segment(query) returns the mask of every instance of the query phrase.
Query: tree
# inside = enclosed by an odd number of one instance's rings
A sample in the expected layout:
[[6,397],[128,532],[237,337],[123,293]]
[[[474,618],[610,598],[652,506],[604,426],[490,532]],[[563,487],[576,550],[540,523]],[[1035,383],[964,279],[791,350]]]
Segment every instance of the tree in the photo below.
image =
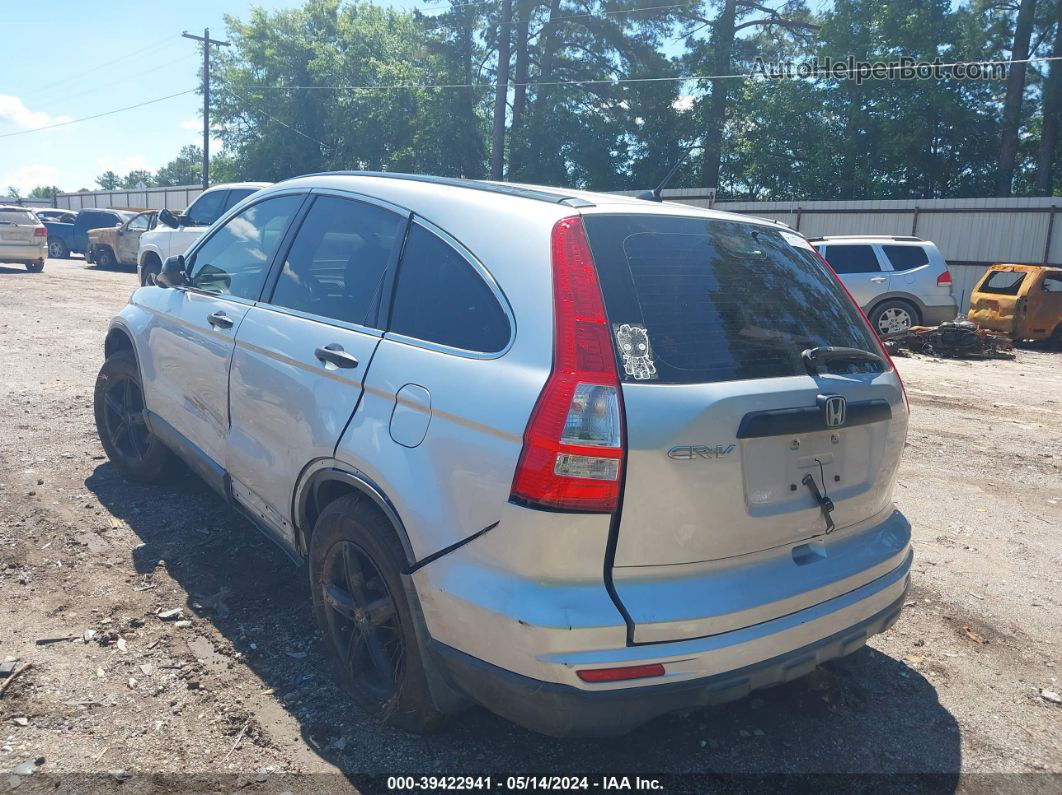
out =
[[152,179],[155,185],[163,186],[192,185],[202,183],[202,148],[196,145],[186,145],[180,149],[176,157],[157,171]]
[[27,197],[37,199],[50,199],[55,195],[63,191],[57,186],[48,186],[36,185],[29,193]]
[[112,170],[108,170],[96,178],[96,182],[101,190],[114,190],[119,188],[121,181],[119,176]]
[[148,170],[141,169],[130,171],[126,176],[122,178],[120,183],[122,188],[133,189],[137,188],[142,184],[146,187],[151,187],[154,183],[154,175]]
[[495,101],[493,115],[493,127],[491,149],[491,179],[498,181],[503,178],[505,155],[506,112],[509,81],[510,49],[512,38],[512,0],[502,0],[501,14],[497,24],[498,48],[498,63],[496,71]]
[[7,192],[7,197],[8,197],[17,201],[21,201],[21,196],[20,192],[18,188],[14,186],[9,186]]
[[[1053,182],[1054,165],[1057,161],[1059,141],[1059,126],[1062,121],[1062,59],[1051,62],[1049,76],[1044,85],[1043,91],[1042,122],[1038,150],[1035,192],[1041,195],[1051,195]],[[1062,0],[1056,0],[1054,7],[1054,40],[1049,54],[1056,58],[1062,58]]]
[[[1006,93],[1003,108],[1000,137],[999,160],[996,181],[996,196],[1010,196],[1012,192],[1017,156],[1022,101],[1024,96],[1027,63],[1012,63],[1009,68]],[[1022,61],[1028,58],[1037,0],[1021,0],[1015,22],[1013,43],[1011,49],[1011,60]]]

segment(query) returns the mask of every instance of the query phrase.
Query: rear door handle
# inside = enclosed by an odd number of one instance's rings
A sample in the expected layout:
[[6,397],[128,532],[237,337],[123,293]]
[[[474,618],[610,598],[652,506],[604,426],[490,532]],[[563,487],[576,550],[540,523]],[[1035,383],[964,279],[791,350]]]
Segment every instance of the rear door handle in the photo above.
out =
[[227,329],[232,327],[234,323],[232,319],[228,317],[224,311],[219,310],[208,315],[207,319],[211,326]]
[[886,281],[887,281],[887,277],[873,277],[869,280],[876,283],[882,283]]
[[337,343],[332,343],[315,349],[315,357],[323,362],[329,362],[340,368],[350,369],[355,368],[359,365],[359,360],[353,355],[345,351],[342,346]]

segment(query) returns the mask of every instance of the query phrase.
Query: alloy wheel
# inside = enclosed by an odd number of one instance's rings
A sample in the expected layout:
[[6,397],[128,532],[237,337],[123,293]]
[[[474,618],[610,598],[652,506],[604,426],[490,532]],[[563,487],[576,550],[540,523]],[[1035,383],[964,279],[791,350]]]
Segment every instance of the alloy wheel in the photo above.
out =
[[147,453],[150,445],[150,436],[144,416],[144,405],[140,385],[132,378],[124,377],[113,380],[105,394],[105,416],[111,444],[124,455],[133,460],[142,461]]
[[351,541],[339,541],[328,551],[321,585],[330,639],[355,685],[376,702],[386,705],[396,698],[404,664],[404,652],[400,622],[394,600],[377,566],[361,547]]
[[62,243],[58,241],[54,241],[48,244],[48,250],[50,258],[62,258],[64,255],[64,247]]
[[877,323],[879,334],[888,334],[906,330],[913,325],[911,314],[907,311],[899,307],[890,307],[882,312],[879,316]]

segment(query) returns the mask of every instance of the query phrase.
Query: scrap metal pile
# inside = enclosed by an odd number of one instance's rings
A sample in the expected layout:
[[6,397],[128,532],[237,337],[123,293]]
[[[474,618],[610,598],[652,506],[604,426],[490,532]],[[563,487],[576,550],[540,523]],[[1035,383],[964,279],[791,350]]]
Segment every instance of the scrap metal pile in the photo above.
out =
[[986,358],[1003,357],[1008,358],[1013,356],[1013,341],[1006,335],[982,328],[967,320],[962,318],[942,323],[938,326],[913,326],[907,329],[885,335],[883,340],[891,355],[906,355],[907,350],[928,355],[948,358],[977,357]]

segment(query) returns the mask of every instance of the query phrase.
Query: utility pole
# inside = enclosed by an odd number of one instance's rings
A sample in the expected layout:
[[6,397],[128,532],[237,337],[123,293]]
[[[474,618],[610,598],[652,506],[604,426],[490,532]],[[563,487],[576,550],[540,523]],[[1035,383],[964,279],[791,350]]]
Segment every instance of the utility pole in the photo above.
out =
[[210,39],[209,28],[205,28],[203,37],[183,32],[182,36],[202,43],[203,51],[203,145],[202,184],[205,191],[209,186],[209,146],[210,126],[209,119],[210,97],[210,71],[209,48],[211,44],[222,46],[229,46],[228,42]]

